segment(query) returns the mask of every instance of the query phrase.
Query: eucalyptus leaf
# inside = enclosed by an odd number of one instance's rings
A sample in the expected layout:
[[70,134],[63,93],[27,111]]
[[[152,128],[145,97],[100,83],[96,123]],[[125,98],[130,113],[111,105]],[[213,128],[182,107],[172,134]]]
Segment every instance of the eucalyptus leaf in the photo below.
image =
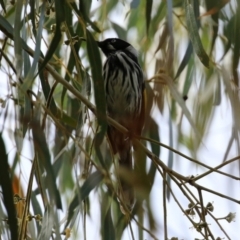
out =
[[192,0],[184,0],[185,4],[186,20],[187,28],[189,33],[189,37],[193,45],[194,50],[199,58],[200,61],[208,68],[210,65],[210,60],[202,45],[202,44],[198,31],[198,29],[196,17],[194,11]]
[[0,166],[1,164],[0,171],[0,183],[2,191],[5,208],[6,208],[8,216],[8,221],[11,234],[11,239],[18,239],[18,227],[16,211],[14,206],[13,199],[13,194],[11,180],[9,174],[9,170],[8,159],[2,134],[0,134],[0,157],[1,155],[0,162]]

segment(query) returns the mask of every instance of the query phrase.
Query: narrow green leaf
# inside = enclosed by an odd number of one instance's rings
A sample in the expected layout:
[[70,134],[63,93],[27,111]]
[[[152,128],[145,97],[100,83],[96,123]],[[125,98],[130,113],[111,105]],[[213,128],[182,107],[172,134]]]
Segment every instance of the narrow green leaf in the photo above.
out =
[[183,92],[182,96],[184,100],[187,100],[188,96],[189,90],[193,82],[192,79],[194,65],[193,67],[193,59],[191,59],[188,64],[187,69],[187,73],[185,79],[183,90]]
[[87,29],[87,50],[91,67],[92,76],[93,80],[94,95],[96,107],[96,112],[99,128],[94,140],[94,145],[97,156],[102,165],[104,166],[104,163],[100,148],[100,146],[105,136],[106,130],[107,130],[106,113],[105,92],[104,87],[104,83],[102,73],[102,65],[99,50],[96,42],[92,36],[92,35]]
[[193,45],[193,47],[199,59],[203,64],[205,67],[209,68],[210,60],[203,47],[202,44],[198,31],[198,28],[194,11],[192,0],[184,0],[184,4],[186,15],[186,22],[189,35],[189,37]]
[[240,120],[239,122],[240,117],[240,113],[239,108],[240,102],[238,94],[238,87],[235,85],[231,84],[231,75],[229,75],[229,69],[225,67],[223,67],[221,71],[219,73],[222,78],[225,85],[226,93],[228,95],[231,105],[232,111],[233,127],[235,135],[234,134],[235,139],[237,138],[238,140],[238,134],[236,134],[240,132]]
[[149,28],[151,21],[152,3],[154,2],[151,0],[146,0],[146,9],[145,7],[146,13],[145,11],[146,19],[146,31],[148,35],[149,29]]
[[[167,5],[165,1],[161,1],[161,2],[156,10],[157,14],[154,15],[151,20],[151,26],[152,26],[149,30],[149,36],[154,36],[156,32],[156,29],[159,28],[159,23],[166,17],[167,11],[166,13]],[[134,23],[133,24],[134,26]]]
[[83,186],[79,188],[70,204],[68,211],[68,219],[66,224],[65,227],[67,227],[72,218],[74,214],[75,209],[80,205],[81,201],[85,200],[89,195],[92,190],[100,184],[104,176],[103,176],[101,172],[97,171],[90,175],[84,183]]
[[90,16],[90,11],[92,3],[92,0],[84,0],[80,2],[84,2],[84,11],[86,16]]
[[111,21],[111,24],[113,28],[116,32],[119,38],[124,39],[126,39],[126,33],[127,33],[125,29],[118,24]]
[[[13,34],[15,31],[15,30],[7,20],[0,14],[0,30],[8,37],[12,40],[14,40],[14,38]],[[20,36],[21,45],[23,49],[27,52],[31,51],[31,50],[23,39]]]
[[[28,53],[25,51],[23,52],[24,66],[24,78],[26,77],[30,70],[31,66],[30,58]],[[24,37],[25,41],[27,41],[27,37],[28,36]]]
[[108,13],[112,11],[114,8],[119,2],[118,0],[110,0],[112,1],[107,1],[106,12],[108,12]]
[[215,106],[219,106],[221,103],[221,95],[222,97],[221,91],[222,93],[221,89],[221,85],[222,87],[221,82],[221,75],[220,77],[218,73],[217,78],[217,80],[215,84],[214,93],[214,98],[213,103]]
[[[223,55],[221,58],[221,60],[223,59],[231,47],[234,40],[233,40],[232,36],[235,36],[234,30],[235,26],[235,22],[236,16],[235,14],[228,22],[227,20],[227,24],[224,25],[224,38],[222,43],[224,44],[224,48],[225,48]],[[227,38],[227,42],[226,44],[225,38]]]
[[45,17],[45,12],[46,2],[43,2],[41,9],[40,17],[38,23],[38,33],[37,33],[35,49],[33,58],[33,62],[31,67],[22,85],[22,89],[23,89],[25,93],[27,89],[31,88],[31,86],[34,80],[34,75],[41,53],[41,46],[42,34]]
[[[159,129],[158,125],[154,119],[150,116],[149,115],[148,124],[148,134],[149,138],[150,138],[158,142],[160,141]],[[154,155],[159,156],[160,154],[160,149],[159,145],[153,144],[155,143],[150,143],[151,147],[151,149]]]
[[[170,117],[169,119],[169,146],[172,148],[174,148],[173,143],[173,136],[172,121]],[[168,166],[171,170],[173,167],[173,153],[170,149],[168,155]],[[168,173],[167,176],[168,187],[169,186],[171,187],[171,178]],[[169,187],[166,188],[167,192],[167,198],[169,201],[170,197],[170,189]]]
[[140,4],[140,0],[132,0],[130,6],[131,9],[136,9],[139,5]]
[[97,171],[93,173],[89,176],[89,177],[85,182],[81,188],[81,199],[83,200],[88,197],[89,193],[96,187],[100,184],[103,179],[104,176],[103,176],[101,172]]
[[69,126],[73,128],[76,128],[77,123],[76,119],[75,119],[71,117],[67,114],[64,113],[62,117],[62,119],[63,123],[68,125]]
[[[14,38],[13,34],[15,31],[15,30],[7,20],[0,14],[0,30],[7,36],[12,40],[14,40]],[[25,41],[20,37],[21,44],[22,48],[28,52],[29,50],[29,48]]]
[[[51,90],[49,82],[47,78],[48,75],[44,74],[44,71],[40,71],[42,72],[39,72],[39,76],[41,84],[41,85],[45,99],[47,100],[49,96]],[[56,104],[53,98],[50,103],[49,107],[52,113],[56,116],[58,111]]]
[[[69,73],[72,73],[74,68],[76,65],[78,61],[81,61],[76,53],[78,53],[79,49],[80,49],[80,45],[79,44],[75,44],[74,47],[75,48],[71,51],[67,67]],[[65,89],[64,87],[61,93],[61,107],[63,107],[64,101],[67,91],[66,87]],[[77,73],[75,79],[77,80],[77,84],[79,82],[82,82],[82,78],[81,73],[83,72]],[[66,73],[65,76],[65,80],[69,82],[70,81],[70,77],[68,73]],[[75,81],[72,81],[72,82],[77,89],[81,88],[77,85]],[[75,58],[75,57],[76,56],[78,57],[78,59]],[[74,53],[73,50],[74,51],[76,52]],[[79,75],[80,73],[80,77]]]
[[[238,5],[234,24],[234,36],[233,40],[234,42],[233,57],[232,62],[233,60],[232,70],[235,84],[238,85],[239,85],[239,70],[238,65],[239,67],[240,48],[240,5]],[[238,1],[238,4],[239,4],[240,1]]]
[[166,60],[166,70],[167,68],[169,72],[171,71],[173,67],[174,57],[174,45],[173,28],[173,11],[172,0],[167,0],[167,25],[169,38],[168,39],[168,44]]
[[231,150],[232,147],[235,139],[236,133],[234,128],[232,128],[232,130],[230,138],[227,145],[225,153],[224,152],[223,162],[227,161],[227,159]]
[[47,206],[45,210],[44,217],[43,215],[41,230],[39,235],[37,239],[38,240],[42,240],[51,239],[52,232],[55,222],[54,216],[53,207],[49,206]]
[[[42,216],[42,211],[39,203],[36,197],[36,193],[33,191],[31,194],[31,202],[34,213],[34,215],[40,214],[38,215]],[[36,221],[36,224],[38,232],[40,232],[40,225],[38,221]]]
[[104,87],[104,82],[102,74],[102,64],[98,47],[96,42],[92,36],[92,35],[87,29],[87,49],[89,60],[91,67],[92,76],[93,80],[94,94],[97,111],[98,122],[100,126],[105,126],[106,128],[106,119],[105,121],[106,115],[105,92]]
[[0,14],[0,30],[7,36],[11,39],[13,40],[13,28],[9,22]]
[[201,27],[200,17],[200,13],[199,6],[200,8],[199,4],[199,0],[189,0],[192,1],[194,13],[196,21],[196,22],[198,29]]
[[22,129],[16,128],[15,129],[14,133],[14,137],[16,145],[16,146],[18,153],[20,153],[22,149],[23,143],[23,134]]
[[64,2],[60,0],[55,0],[55,4],[56,22],[56,26],[54,36],[50,44],[49,48],[43,61],[39,68],[39,72],[42,71],[48,62],[52,57],[60,42],[62,36],[61,29],[61,25],[65,19],[64,18],[64,10],[65,2]]
[[0,4],[2,7],[5,13],[6,13],[6,10],[5,5],[3,0],[0,0]]
[[59,163],[57,162],[61,163],[57,165],[60,165],[56,167],[54,162],[54,171],[57,172],[55,169],[55,167],[58,168],[58,167],[61,169],[59,169],[60,171],[58,175],[60,191],[62,192],[66,192],[69,189],[73,190],[75,186],[75,182],[73,181],[72,172],[72,167],[73,169],[72,162],[70,161],[66,161],[66,159],[73,159],[73,151],[75,150],[73,146],[70,150],[66,151],[63,152],[63,153],[56,162]]
[[173,78],[176,79],[177,79],[181,73],[187,65],[188,64],[190,59],[192,55],[193,49],[191,41],[190,43],[189,41],[188,46],[182,61],[181,62],[176,74],[177,75]]
[[[218,35],[218,30],[219,26],[218,22],[219,22],[219,9],[213,14],[211,14],[211,17],[214,22],[215,23],[211,25],[212,27],[212,36],[211,45],[210,54],[211,54],[214,47],[215,42]],[[210,0],[205,0],[205,4],[206,4],[207,11],[211,11],[211,9],[218,9],[219,5],[220,2],[222,2],[218,0],[214,0],[208,1]]]
[[[1,233],[2,236],[9,236],[8,240],[9,238],[10,240],[10,235],[8,229],[9,231],[9,228],[6,222],[4,221],[0,221],[0,225]],[[2,204],[0,204],[0,217],[1,215],[3,220],[6,216],[6,210],[4,205]]]
[[4,142],[2,136],[2,134],[0,134],[0,167],[0,183],[2,190],[2,194],[4,202],[5,207],[7,211],[8,217],[8,221],[10,229],[11,235],[11,239],[18,239],[18,228],[15,207],[13,201],[13,194],[11,180],[9,174],[9,170],[8,159],[6,151]]
[[14,29],[15,31],[13,32],[14,42],[14,50],[16,66],[17,74],[19,76],[21,76],[22,66],[23,61],[22,56],[22,47],[21,32],[22,25],[21,22],[21,17],[23,4],[23,0],[19,0],[16,4],[15,18],[14,25]]
[[49,190],[50,199],[51,201],[55,201],[57,208],[61,209],[62,207],[60,195],[56,185],[56,177],[53,170],[51,162],[51,159],[48,146],[43,130],[41,129],[40,122],[40,115],[39,110],[40,112],[39,106],[36,105],[35,110],[35,114],[34,118],[31,123],[31,125],[33,136],[34,146],[39,158],[39,162],[40,166],[44,167],[44,168],[46,172],[46,177],[48,185],[47,186]]
[[[148,134],[149,138],[150,138],[158,142],[160,142],[159,128],[155,120],[150,116],[149,115],[148,124]],[[148,179],[149,179],[151,184],[153,184],[155,176],[156,170],[156,166],[154,162],[151,162],[151,165],[148,174]],[[150,142],[151,148],[151,150],[156,156],[160,156],[160,146],[157,144],[153,144],[155,143]]]
[[102,238],[108,240],[116,239],[115,236],[115,229],[114,227],[112,218],[111,213],[111,208],[109,207],[105,217],[104,220],[102,228],[103,226],[103,234]]
[[162,77],[167,84],[173,97],[180,106],[181,107],[184,114],[187,118],[194,131],[196,135],[196,136],[200,137],[199,131],[198,131],[196,126],[187,107],[182,97],[178,91],[172,79],[166,75],[163,75]]
[[161,36],[159,36],[159,42],[157,47],[155,51],[156,54],[163,46],[165,42],[166,43],[168,35],[168,29],[167,24],[164,24],[163,29]]
[[29,128],[29,123],[31,119],[32,110],[31,107],[32,107],[31,104],[29,97],[30,96],[25,95],[24,98],[24,107],[21,108],[21,120],[23,121],[21,121],[23,129],[22,127],[22,134],[23,138],[24,138],[28,128]]
[[[89,93],[84,87],[87,84],[84,77],[88,74],[84,72],[80,66],[81,64],[81,60],[78,54],[76,53],[78,53],[81,46],[81,41],[79,41],[71,47],[71,51],[67,67],[68,71],[65,75],[65,79],[66,81],[70,81],[70,77],[68,73],[73,73],[73,70],[75,66],[77,70],[77,77],[76,75],[77,82],[82,83],[82,93],[85,95]],[[68,26],[73,25],[69,22],[72,21],[72,14],[71,10],[67,4],[65,11],[66,9],[66,18]],[[81,24],[77,24],[76,30],[76,34],[79,36],[83,36],[84,34],[84,32]],[[64,99],[66,94],[67,90],[66,88],[63,88],[61,95],[61,106],[63,106]],[[73,37],[75,33],[74,33],[72,28],[69,29],[71,37],[72,35]],[[74,80],[73,83],[74,85]]]
[[33,34],[35,37],[36,39],[36,31],[35,16],[36,18],[35,13],[35,0],[31,0],[29,1],[30,9],[30,14],[29,14],[32,25],[32,30]]
[[[83,17],[83,20],[87,26],[87,23],[91,26],[93,30],[99,33],[101,33],[101,31],[98,27],[89,17],[89,12],[92,1],[87,0],[83,0],[79,2],[79,10],[75,7],[77,13],[82,17]],[[72,4],[73,7],[76,4]]]

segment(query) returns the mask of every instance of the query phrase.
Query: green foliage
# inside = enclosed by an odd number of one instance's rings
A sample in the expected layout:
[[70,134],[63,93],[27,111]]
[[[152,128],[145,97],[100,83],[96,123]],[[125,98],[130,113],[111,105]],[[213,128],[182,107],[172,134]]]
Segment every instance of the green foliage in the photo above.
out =
[[[187,219],[189,225],[198,231],[193,233],[202,239],[217,239],[216,233],[212,229],[212,223],[221,228],[221,238],[232,239],[212,213],[212,208],[207,207],[204,194],[210,192],[218,198],[239,204],[235,198],[209,187],[198,180],[207,179],[213,173],[236,180],[232,174],[219,169],[223,166],[235,163],[236,157],[222,164],[222,159],[226,160],[232,147],[239,144],[240,121],[239,106],[240,1],[214,0],[209,1],[189,0],[169,0],[165,1],[149,0],[118,1],[114,0],[52,1],[12,1],[0,0],[1,11],[0,18],[0,76],[6,83],[0,92],[2,109],[0,116],[1,135],[0,140],[0,180],[1,190],[0,219],[0,239],[7,239],[41,239],[88,239],[87,222],[96,217],[92,212],[97,206],[100,213],[98,235],[98,239],[122,239],[128,231],[128,239],[170,239],[168,231],[176,227],[167,220],[169,204],[173,198],[181,212],[176,218]],[[136,171],[130,176],[128,172],[123,173],[135,190],[137,198],[133,210],[123,215],[119,207],[117,169],[117,162],[108,147],[106,136],[107,124],[111,124],[122,131],[127,131],[106,116],[106,111],[101,56],[95,40],[114,36],[125,39],[139,50],[139,60],[146,74],[146,84],[147,98],[145,127],[141,144],[137,138],[135,144],[140,150],[135,156]],[[232,134],[220,159],[215,165],[202,163],[200,152],[215,116],[217,106],[221,106],[224,98],[231,107],[232,124],[231,128]],[[175,169],[177,157],[191,162],[191,176],[195,163],[202,167],[199,175],[187,177],[179,169]],[[155,182],[159,177],[162,182],[162,191],[158,190],[162,200],[162,205],[155,202],[151,195]],[[159,211],[162,215],[161,236],[158,236],[156,215]],[[163,115],[167,113],[168,130],[167,135],[159,113]],[[18,190],[14,190],[13,178],[19,175]],[[20,196],[15,203],[20,209],[12,207],[16,194]],[[183,237],[187,238],[188,226]],[[183,201],[179,200],[178,194],[182,195]],[[187,150],[188,156],[180,150]],[[186,201],[190,203],[186,210]],[[10,144],[12,149],[5,149]],[[118,18],[121,13],[121,22]]]

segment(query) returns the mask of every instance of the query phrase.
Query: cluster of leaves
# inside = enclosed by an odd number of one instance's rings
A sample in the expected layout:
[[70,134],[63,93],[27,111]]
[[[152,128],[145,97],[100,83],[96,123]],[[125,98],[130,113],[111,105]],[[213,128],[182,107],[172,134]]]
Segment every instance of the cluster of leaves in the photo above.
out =
[[[4,206],[0,204],[1,216],[9,221],[0,221],[1,234],[12,239],[38,238],[43,239],[70,237],[70,230],[77,230],[79,215],[82,220],[82,233],[76,233],[87,239],[86,220],[94,204],[91,193],[97,195],[100,205],[100,233],[103,239],[120,239],[126,227],[130,227],[132,239],[136,234],[132,229],[131,223],[135,222],[138,227],[138,237],[143,240],[143,231],[156,240],[161,237],[154,235],[156,226],[149,197],[156,175],[160,175],[163,180],[163,192],[164,238],[168,239],[167,210],[166,199],[172,196],[193,227],[206,239],[215,239],[207,219],[208,215],[213,218],[228,239],[231,239],[212,214],[212,208],[204,203],[203,190],[239,204],[237,200],[201,185],[196,182],[214,172],[239,180],[235,177],[218,169],[239,159],[237,157],[213,167],[200,163],[207,171],[196,177],[186,177],[172,169],[174,153],[197,164],[197,153],[214,114],[214,108],[221,104],[221,86],[223,86],[232,108],[233,124],[231,137],[224,158],[225,160],[234,142],[239,142],[239,95],[237,91],[239,80],[238,72],[240,49],[240,1],[215,0],[207,1],[189,0],[145,1],[133,0],[130,4],[126,1],[104,0],[97,2],[89,0],[77,1],[54,1],[24,0],[13,1],[1,0],[0,30],[2,46],[0,50],[1,72],[7,79],[7,97],[0,100],[4,109],[1,114],[2,134],[0,144],[1,157],[0,180]],[[107,124],[112,124],[121,131],[128,131],[106,116],[101,57],[95,40],[105,36],[108,30],[114,31],[117,36],[130,42],[137,48],[141,49],[139,59],[144,70],[151,76],[146,80],[147,100],[146,120],[144,134],[146,142],[149,142],[151,151],[136,139],[135,143],[142,150],[137,155],[138,161],[136,175],[125,178],[136,189],[137,202],[133,210],[124,216],[120,210],[117,200],[116,181],[114,176],[113,157],[108,150],[105,137]],[[169,121],[169,146],[160,143],[159,122],[150,112],[153,106],[163,112],[164,101],[168,101]],[[26,162],[31,162],[25,197],[22,190],[11,192],[11,180]],[[125,28],[108,16],[119,8],[127,8]],[[188,210],[183,208],[172,189],[172,183],[178,187],[190,203]],[[16,149],[11,166],[7,164],[10,160],[5,147],[13,136]],[[67,201],[66,221],[61,225],[57,215],[58,209],[64,209],[62,201]],[[160,160],[160,146],[167,148],[169,152],[168,165]],[[187,148],[193,158],[184,155],[173,148],[174,142]],[[22,211],[18,210],[18,223],[15,217],[14,198],[17,204],[23,202]],[[25,146],[33,153],[29,161],[23,154]],[[183,119],[188,119],[190,132],[183,129]],[[177,134],[173,134],[173,126],[180,117]],[[224,48],[219,57],[217,41]],[[188,109],[187,105],[193,94],[192,109]],[[230,75],[227,70],[226,61],[231,63]],[[137,38],[130,34],[131,30],[137,31]],[[198,214],[197,222],[190,216]],[[149,229],[143,226],[147,218]],[[197,194],[190,189],[188,185],[196,189]],[[68,198],[69,188],[73,197]],[[205,12],[200,14],[200,8]],[[146,167],[148,161],[151,167]]]

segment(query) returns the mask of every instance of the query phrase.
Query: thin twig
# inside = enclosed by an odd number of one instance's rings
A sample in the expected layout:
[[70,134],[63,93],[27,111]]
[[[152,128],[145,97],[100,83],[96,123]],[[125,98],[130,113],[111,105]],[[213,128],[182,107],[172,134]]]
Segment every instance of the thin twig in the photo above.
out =
[[163,175],[163,180],[164,178],[163,185],[163,205],[164,221],[164,239],[166,240],[168,239],[167,226],[167,211],[166,196],[166,173],[164,170]]
[[[12,62],[0,47],[0,51],[2,55],[5,59],[8,64],[15,74],[17,75],[17,72]],[[21,77],[18,76],[20,84],[21,83],[23,83],[23,79],[22,81]]]
[[19,240],[21,240],[25,239],[26,229],[27,231],[27,225],[28,221],[27,218],[29,211],[30,202],[32,190],[32,187],[34,175],[36,168],[37,162],[37,158],[35,155],[35,158],[34,158],[30,174],[28,185],[27,194],[25,202],[24,210],[22,218],[21,225],[19,228]]
[[236,180],[240,180],[240,178],[224,172],[217,170],[217,169],[221,168],[221,167],[226,165],[235,160],[240,159],[240,156],[238,156],[225,162],[214,168],[211,167],[203,163],[202,162],[192,158],[167,145],[164,144],[150,138],[144,137],[139,137],[139,138],[156,144],[170,150],[171,151],[183,157],[184,158],[189,160],[210,170],[200,175],[193,178],[194,181],[198,180],[203,177],[210,174],[210,173],[215,172],[219,173],[220,174],[224,175],[228,177]]
[[87,233],[86,226],[86,213],[87,215],[86,206],[86,200],[83,201],[84,206],[83,221],[84,235],[84,240],[87,240],[87,237],[86,234],[87,236],[86,231]]
[[[192,220],[192,218],[187,214],[186,213],[184,209],[183,208],[175,195],[169,185],[167,181],[165,181],[168,187],[170,192],[173,197],[173,198],[177,204],[180,209],[183,213],[188,219],[192,224],[192,225],[196,230],[196,228],[198,224]],[[171,176],[171,179],[175,182],[177,186],[181,186],[182,188],[181,184],[180,184],[176,181],[180,180],[178,179],[174,176]],[[187,196],[188,196],[188,199],[191,200],[189,201],[193,203],[191,199],[187,194],[187,193],[183,191],[184,195]],[[201,232],[199,233],[203,235]]]
[[[212,170],[221,174],[222,174],[224,173],[219,171],[216,169],[222,168],[224,166],[228,165],[228,164],[240,159],[240,156],[237,156],[233,158],[224,162],[208,171],[200,175],[193,178],[192,180],[196,181],[204,177],[212,172]],[[223,174],[225,175],[232,178],[236,180],[240,180],[240,178],[236,177],[232,175],[227,174]]]
[[138,226],[139,226],[151,236],[154,240],[158,240],[158,239],[151,231],[146,228],[134,217],[132,219],[136,222]]
[[208,192],[212,193],[213,194],[229,200],[238,204],[240,204],[240,201],[235,199],[228,196],[212,190],[207,188],[195,183],[194,181],[192,184],[191,182],[191,185],[197,188],[201,188],[200,189],[205,191]]
[[201,209],[201,213],[200,217],[201,221],[204,225],[203,229],[204,229],[205,238],[208,239],[208,232],[207,230],[208,228],[205,217],[205,210],[203,201],[202,194],[200,189],[196,189],[198,190],[199,198]]
[[[58,82],[55,81],[49,93],[46,105],[47,108],[49,108],[51,101],[53,97],[54,90],[56,89]],[[45,125],[47,114],[48,113],[44,112],[44,116],[43,117],[41,129],[43,130],[45,127]],[[47,78],[46,81],[48,80]]]
[[240,204],[240,201],[223,194],[217,192],[202,186],[198,184],[194,181],[192,181],[192,178],[189,178],[182,175],[173,170],[168,167],[155,155],[148,149],[138,140],[137,139],[133,139],[134,143],[143,149],[148,157],[162,168],[169,174],[171,174],[187,183],[188,183],[196,188],[199,188],[205,191],[210,192],[221,197],[228,199],[239,204]]
[[133,231],[131,221],[129,219],[129,226],[132,238],[132,240],[135,240]]
[[209,210],[208,213],[215,221],[219,227],[228,239],[231,240],[231,239],[228,235],[224,229],[214,216]]

